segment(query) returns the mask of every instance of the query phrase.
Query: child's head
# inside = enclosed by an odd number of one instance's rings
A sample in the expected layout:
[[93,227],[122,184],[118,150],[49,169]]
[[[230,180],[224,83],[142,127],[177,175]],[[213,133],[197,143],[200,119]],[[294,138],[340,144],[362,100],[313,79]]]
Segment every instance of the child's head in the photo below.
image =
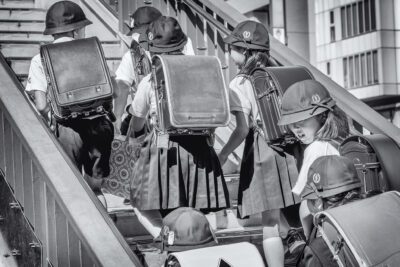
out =
[[136,9],[136,11],[130,15],[130,16],[132,23],[130,31],[128,33],[129,36],[135,34],[136,40],[138,40],[139,35],[144,34],[148,28],[151,22],[155,21],[156,20],[162,16],[161,12],[157,9],[151,6],[144,6]]
[[311,165],[308,173],[306,186],[301,195],[302,199],[310,200],[311,205],[309,205],[311,211],[314,212],[344,204],[348,200],[355,197],[359,197],[359,191],[361,187],[361,183],[354,165],[350,159],[342,156],[333,155],[318,157]]
[[187,42],[187,36],[183,32],[177,20],[172,17],[162,16],[155,21],[150,24],[146,34],[141,35],[140,40],[141,45],[147,50],[151,52],[156,54],[171,53],[180,53],[186,44]]
[[87,19],[83,11],[80,6],[73,2],[69,1],[60,1],[53,4],[48,10],[46,14],[46,27],[43,33],[45,35],[52,35],[56,39],[63,36],[69,36],[75,38],[85,38],[85,27],[93,23]]
[[252,21],[245,21],[238,24],[229,36],[227,36],[224,40],[228,47],[230,54],[236,65],[238,65],[242,72],[247,73],[258,65],[267,66],[269,58],[269,52],[270,48],[269,43],[269,33],[265,26],[258,22]]
[[287,126],[292,133],[304,144],[309,144],[315,140],[331,139],[335,139],[340,136],[345,135],[348,131],[347,119],[344,113],[337,107],[335,102],[331,97],[329,93],[321,83],[313,80],[303,80],[292,85],[287,89],[282,98],[281,113],[282,116],[278,124]]
[[191,207],[181,207],[168,214],[163,220],[163,227],[161,235],[165,245],[165,251],[174,252],[183,251],[216,245],[217,243],[214,233],[207,219],[203,213]]

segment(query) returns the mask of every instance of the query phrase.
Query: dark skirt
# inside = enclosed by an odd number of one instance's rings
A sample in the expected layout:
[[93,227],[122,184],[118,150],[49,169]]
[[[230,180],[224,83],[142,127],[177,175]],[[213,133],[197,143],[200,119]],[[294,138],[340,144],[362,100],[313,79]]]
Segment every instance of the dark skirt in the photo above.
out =
[[284,208],[300,202],[300,199],[292,193],[292,186],[294,186],[298,176],[298,171],[294,156],[285,151],[281,151],[271,148],[265,141],[261,135],[257,132],[250,130],[245,142],[244,154],[242,159],[239,184],[238,203],[238,212],[239,216],[243,217],[269,210]]
[[156,134],[153,132],[147,136],[143,145],[138,161],[135,163],[134,172],[131,183],[131,201],[132,205],[140,210],[163,209],[171,209],[184,206],[193,207],[199,209],[216,209],[229,207],[229,200],[227,188],[219,161],[213,148],[208,145],[206,137],[202,136],[178,136],[170,137],[168,144],[168,148],[158,148],[156,142]]

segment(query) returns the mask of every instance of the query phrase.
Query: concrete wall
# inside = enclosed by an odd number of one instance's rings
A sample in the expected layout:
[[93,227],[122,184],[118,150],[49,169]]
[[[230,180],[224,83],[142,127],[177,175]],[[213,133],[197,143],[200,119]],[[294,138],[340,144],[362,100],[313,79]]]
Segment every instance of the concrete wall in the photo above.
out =
[[311,59],[310,58],[309,47],[308,12],[308,0],[285,0],[285,8],[286,12],[285,16],[287,43],[288,47],[307,60]]

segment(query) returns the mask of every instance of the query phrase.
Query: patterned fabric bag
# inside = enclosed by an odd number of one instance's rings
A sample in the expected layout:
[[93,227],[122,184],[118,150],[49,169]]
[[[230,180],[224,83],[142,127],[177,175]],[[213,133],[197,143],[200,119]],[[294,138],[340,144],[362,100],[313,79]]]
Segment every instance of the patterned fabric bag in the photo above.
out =
[[131,122],[126,136],[120,135],[116,135],[112,143],[110,159],[110,175],[104,179],[102,186],[102,192],[111,194],[128,199],[130,198],[130,181],[133,176],[133,170],[135,161],[137,160],[140,154],[140,149],[145,137],[145,133],[137,138],[128,138],[131,134],[132,128]]

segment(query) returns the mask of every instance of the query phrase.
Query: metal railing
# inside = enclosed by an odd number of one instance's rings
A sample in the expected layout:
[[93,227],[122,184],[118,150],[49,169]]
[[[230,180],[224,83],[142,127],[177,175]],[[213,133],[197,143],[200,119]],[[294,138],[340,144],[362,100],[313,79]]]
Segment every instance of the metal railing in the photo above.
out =
[[[129,1],[129,8],[123,0],[120,6],[120,10],[124,9],[130,12],[136,8],[144,5],[149,4],[159,9],[163,14],[177,17],[183,29],[192,40],[198,54],[214,55],[220,58],[224,68],[226,81],[231,81],[236,74],[237,69],[228,55],[227,50],[222,38],[228,34],[239,22],[248,19],[223,1],[199,0],[154,0],[152,1]],[[301,57],[290,49],[278,41],[272,36],[270,36],[271,56],[282,65],[301,65],[306,67],[312,72],[316,79],[322,83],[329,91],[339,106],[349,117],[357,122],[372,133],[381,133],[387,135],[398,143],[400,143],[400,130],[374,110],[340,86]],[[124,21],[123,14],[121,11],[119,20]],[[225,133],[220,137],[225,140],[228,133]],[[230,128],[232,129],[234,123],[231,123]],[[239,152],[237,156],[242,156]]]
[[43,247],[42,266],[69,266],[141,266],[138,260],[114,225],[105,210],[89,188],[76,168],[63,152],[57,141],[29,104],[27,98],[22,94],[23,87],[0,52],[0,168],[4,171],[6,179],[13,189],[15,194]]

